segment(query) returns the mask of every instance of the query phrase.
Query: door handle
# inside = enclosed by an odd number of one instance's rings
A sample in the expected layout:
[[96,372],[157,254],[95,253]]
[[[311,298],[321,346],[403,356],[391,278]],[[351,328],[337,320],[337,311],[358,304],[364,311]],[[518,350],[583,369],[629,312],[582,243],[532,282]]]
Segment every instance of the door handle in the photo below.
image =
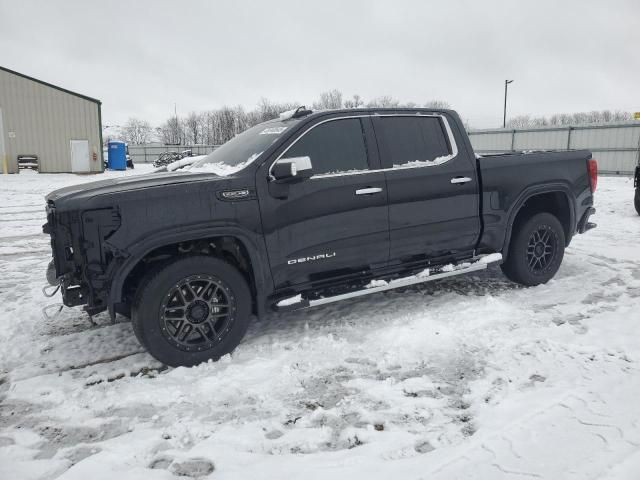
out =
[[450,180],[450,182],[453,184],[463,184],[471,181],[473,180],[469,177],[455,177]]
[[382,188],[374,187],[366,187],[368,188],[359,189],[355,191],[356,196],[357,195],[369,195],[378,193],[382,192]]

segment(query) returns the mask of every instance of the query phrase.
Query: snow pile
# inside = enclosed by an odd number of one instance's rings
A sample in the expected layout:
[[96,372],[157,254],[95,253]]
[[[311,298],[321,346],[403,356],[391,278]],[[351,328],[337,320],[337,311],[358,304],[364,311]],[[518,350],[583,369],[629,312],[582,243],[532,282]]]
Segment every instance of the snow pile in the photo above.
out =
[[502,254],[500,253],[493,253],[481,257],[479,260],[479,263],[490,264],[488,263],[500,262],[502,259]]
[[425,278],[430,276],[431,274],[431,269],[427,268],[423,270],[416,275],[419,278]]
[[282,120],[286,120],[291,119],[296,112],[297,112],[298,108],[296,108],[294,109],[288,110],[280,113],[279,115],[279,119]]
[[143,351],[124,317],[112,325],[106,315],[98,315],[93,327],[80,309],[66,309],[54,321],[43,321],[39,310],[50,302],[39,293],[50,256],[48,238],[40,233],[45,220],[43,195],[52,189],[101,178],[140,173],[137,165],[135,172],[112,172],[99,176],[23,174],[0,178],[0,303],[0,479],[166,479],[184,476],[207,478],[412,478],[449,479],[453,478],[634,479],[640,469],[640,367],[638,308],[640,304],[640,218],[634,213],[631,179],[601,177],[597,194],[598,228],[573,239],[557,277],[548,284],[529,289],[509,283],[496,268],[310,309],[271,315],[252,324],[242,345],[231,356],[192,368],[166,369]]
[[370,288],[374,288],[386,286],[388,285],[388,281],[375,279],[370,281],[366,286],[365,284],[365,288],[369,289]]
[[277,302],[277,306],[281,307],[294,305],[299,303],[302,302],[302,298],[301,294],[299,294],[288,298],[286,298]]

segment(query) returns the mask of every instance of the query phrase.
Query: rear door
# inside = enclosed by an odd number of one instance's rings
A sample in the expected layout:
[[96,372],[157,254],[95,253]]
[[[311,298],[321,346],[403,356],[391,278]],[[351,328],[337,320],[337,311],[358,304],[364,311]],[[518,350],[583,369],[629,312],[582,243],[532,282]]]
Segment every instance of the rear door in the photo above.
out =
[[314,174],[310,179],[287,185],[286,198],[277,198],[264,170],[258,172],[259,199],[266,245],[276,290],[302,284],[321,285],[324,280],[342,278],[347,279],[386,265],[388,260],[389,246],[387,196],[384,173],[379,170],[379,160],[369,118],[352,117],[322,121],[306,129],[287,146],[281,158],[310,157]]
[[460,152],[449,122],[444,115],[379,115],[374,120],[375,132],[380,145],[382,165],[385,169],[389,203],[390,241],[390,264],[410,263],[438,257],[461,256],[472,253],[480,233],[478,182],[474,159],[469,158],[464,147]]

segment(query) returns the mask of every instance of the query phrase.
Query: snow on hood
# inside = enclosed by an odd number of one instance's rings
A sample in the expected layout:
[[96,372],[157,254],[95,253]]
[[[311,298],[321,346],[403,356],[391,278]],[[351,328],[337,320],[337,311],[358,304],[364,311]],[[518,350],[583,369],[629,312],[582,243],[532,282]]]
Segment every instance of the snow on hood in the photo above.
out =
[[206,155],[197,156],[187,157],[181,159],[173,162],[167,165],[166,168],[167,171],[174,171],[192,164],[206,157]]
[[193,165],[186,168],[191,172],[197,173],[198,172],[213,173],[220,176],[226,176],[234,174],[245,168],[261,155],[263,152],[259,152],[252,155],[245,161],[235,165],[229,165],[222,162],[210,163],[206,163],[199,165]]
[[154,170],[153,173],[178,171],[197,173],[213,173],[219,176],[226,176],[234,174],[238,172],[250,164],[263,153],[259,152],[252,155],[245,161],[235,165],[229,165],[222,162],[203,163],[197,166],[195,164],[207,157],[207,155],[203,155],[190,157],[186,157]]

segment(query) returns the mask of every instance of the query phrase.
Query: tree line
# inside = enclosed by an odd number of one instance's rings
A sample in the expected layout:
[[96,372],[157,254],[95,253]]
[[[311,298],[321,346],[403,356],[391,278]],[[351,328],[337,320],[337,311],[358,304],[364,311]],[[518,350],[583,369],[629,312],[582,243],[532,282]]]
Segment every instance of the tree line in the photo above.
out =
[[[125,124],[118,128],[118,139],[131,144],[142,144],[156,141],[169,145],[195,145],[199,144],[214,145],[222,144],[248,128],[265,121],[276,118],[283,112],[296,108],[302,104],[295,102],[274,102],[263,97],[254,109],[248,110],[241,106],[230,107],[226,106],[216,109],[198,112],[193,111],[184,116],[172,116],[155,129],[149,122],[136,118],[130,118]],[[339,90],[334,89],[320,94],[319,98],[312,104],[313,110],[371,107],[404,107],[451,108],[447,102],[434,100],[421,104],[413,102],[402,102],[390,96],[382,96],[366,101],[358,94],[345,99]],[[103,135],[105,142],[115,136],[111,133]]]
[[597,111],[581,112],[570,114],[565,113],[548,116],[538,116],[522,115],[514,117],[508,120],[506,124],[506,128],[520,128],[554,126],[571,126],[593,124],[620,123],[632,122],[635,118],[631,112],[619,111],[601,110]]
[[[159,126],[155,128],[147,121],[132,117],[122,126],[118,128],[117,138],[110,132],[104,135],[105,142],[112,138],[122,140],[131,144],[143,144],[153,142],[160,142],[167,145],[221,145],[243,131],[259,123],[278,117],[280,113],[299,107],[299,102],[274,102],[263,97],[255,108],[248,110],[241,106],[224,106],[218,109],[197,112],[193,111],[183,116],[171,116]],[[507,128],[520,128],[630,122],[634,120],[631,112],[602,110],[569,114],[557,114],[549,116],[538,116],[522,115],[510,118],[507,123]],[[315,110],[369,107],[373,108],[414,107],[421,107],[438,109],[451,107],[446,101],[432,100],[424,103],[402,102],[392,96],[381,96],[366,101],[358,94],[345,99],[341,91],[334,89],[321,93],[311,107]],[[464,126],[469,129],[468,121]]]

